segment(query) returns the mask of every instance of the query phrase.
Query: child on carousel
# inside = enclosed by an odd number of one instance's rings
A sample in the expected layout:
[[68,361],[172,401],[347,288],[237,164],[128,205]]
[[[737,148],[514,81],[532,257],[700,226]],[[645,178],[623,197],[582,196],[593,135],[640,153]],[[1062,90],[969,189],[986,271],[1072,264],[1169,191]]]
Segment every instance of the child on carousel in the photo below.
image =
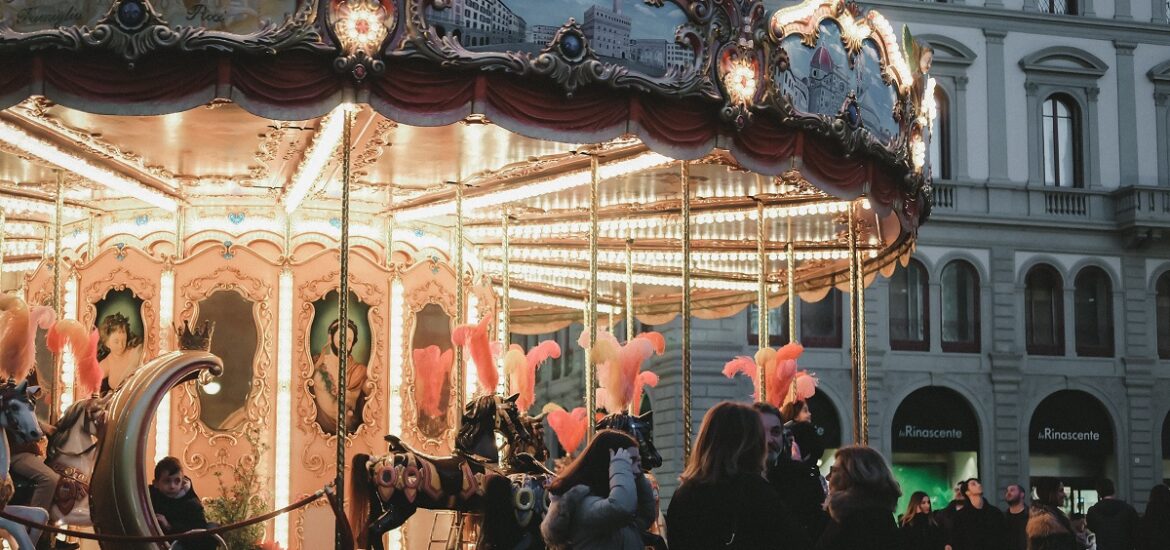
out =
[[[207,529],[208,525],[201,502],[193,489],[190,478],[184,475],[180,461],[174,457],[168,456],[159,461],[154,470],[154,479],[150,487],[150,497],[156,520],[166,534],[178,534],[200,529]],[[196,537],[179,540],[170,548],[184,550],[213,550],[218,545],[212,537]]]

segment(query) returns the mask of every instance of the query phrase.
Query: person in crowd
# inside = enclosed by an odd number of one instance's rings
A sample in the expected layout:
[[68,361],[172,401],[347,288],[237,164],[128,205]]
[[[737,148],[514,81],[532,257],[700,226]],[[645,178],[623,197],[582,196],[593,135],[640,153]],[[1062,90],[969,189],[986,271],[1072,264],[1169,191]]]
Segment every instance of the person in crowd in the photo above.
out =
[[1078,550],[1098,550],[1096,535],[1087,527],[1087,520],[1085,514],[1079,513],[1075,513],[1070,516],[1070,520],[1077,543]]
[[549,546],[586,550],[644,550],[642,533],[656,520],[653,490],[640,467],[640,455],[637,443],[631,436],[617,430],[601,430],[578,457],[549,486],[552,501],[541,525],[541,532]]
[[958,509],[954,517],[954,525],[950,535],[949,543],[954,550],[1001,550],[1004,546],[1004,537],[1005,527],[1002,513],[984,498],[982,482],[977,478],[970,478],[961,483],[960,492],[965,502],[961,509]]
[[1097,550],[1133,550],[1139,517],[1137,511],[1126,502],[1117,498],[1113,481],[1103,477],[1098,483],[1096,488],[1100,500],[1089,509],[1086,516],[1088,529],[1096,536]]
[[[15,474],[29,480],[33,485],[33,492],[28,504],[32,508],[50,511],[56,496],[60,475],[45,463],[47,437],[53,434],[55,430],[54,426],[38,421],[43,437],[38,440],[23,443],[17,442],[10,431],[6,435],[10,450],[10,470]],[[58,540],[55,547],[61,550],[74,550],[80,546],[77,544]],[[36,529],[29,529],[30,538],[35,541],[41,537],[41,532]],[[53,535],[46,535],[40,544],[45,545]]]
[[901,491],[883,457],[876,451],[868,447],[853,445],[840,448],[835,455],[835,462],[829,478],[828,510],[832,520],[826,528],[817,545],[817,550],[898,550],[900,546],[898,529],[893,517],[897,501],[901,495]]
[[760,416],[753,407],[733,402],[721,402],[705,414],[688,463],[680,477],[681,483],[672,497],[666,516],[668,545],[671,550],[799,550],[808,548],[808,542],[776,492],[763,476],[767,452],[764,431]]
[[[160,460],[154,470],[154,478],[149,489],[151,504],[158,524],[166,534],[181,534],[189,531],[209,528],[201,501],[193,489],[190,478],[184,475],[181,462],[176,457],[168,456]],[[170,548],[186,550],[214,550],[218,544],[212,537],[198,537],[178,541]]]
[[959,481],[952,488],[952,499],[947,506],[935,513],[936,522],[942,527],[946,540],[951,540],[954,531],[955,517],[958,513],[967,504],[962,492],[963,481]]
[[1064,504],[1066,498],[1064,485],[1058,480],[1053,478],[1039,478],[1035,485],[1037,499],[1030,509],[1030,515],[1026,530],[1028,538],[1028,550],[1077,550],[1077,543],[1070,521],[1061,508]]
[[[765,471],[767,478],[793,516],[794,520],[804,532],[809,541],[817,540],[829,519],[823,508],[825,497],[824,487],[817,463],[823,450],[818,452],[816,457],[802,455],[802,449],[820,449],[819,439],[813,426],[811,435],[801,433],[805,446],[798,442],[794,430],[803,432],[805,427],[812,427],[807,410],[807,405],[803,407],[804,420],[799,424],[792,420],[785,423],[781,410],[767,403],[762,402],[752,405],[759,415],[764,427],[768,450],[767,464]],[[784,408],[791,410],[791,403]]]
[[1136,548],[1140,550],[1165,550],[1170,547],[1170,487],[1164,484],[1154,485],[1150,492],[1145,511],[1140,520]]
[[946,546],[942,529],[937,523],[932,513],[930,500],[926,492],[918,491],[912,494],[909,500],[907,508],[900,519],[901,549],[906,550],[945,550]]
[[1004,500],[1007,507],[1004,516],[1005,531],[1004,536],[1004,550],[1026,550],[1027,546],[1026,528],[1029,516],[1029,512],[1026,502],[1026,494],[1024,488],[1018,484],[1011,484],[1005,489]]

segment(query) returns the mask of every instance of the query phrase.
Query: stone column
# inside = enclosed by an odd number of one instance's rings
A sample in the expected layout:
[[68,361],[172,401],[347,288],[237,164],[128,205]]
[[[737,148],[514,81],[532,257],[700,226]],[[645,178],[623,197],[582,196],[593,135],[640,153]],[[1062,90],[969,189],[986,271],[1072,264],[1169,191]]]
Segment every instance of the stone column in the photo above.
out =
[[1156,113],[1156,119],[1155,123],[1157,136],[1156,145],[1158,149],[1155,156],[1158,160],[1158,185],[1163,186],[1170,186],[1170,121],[1170,110],[1168,106],[1170,98],[1170,93],[1154,93]]
[[1019,483],[1027,487],[1027,456],[1024,455],[1021,441],[1028,437],[1028,433],[1021,433],[1021,416],[1023,412],[1021,387],[1022,379],[1021,367],[1023,356],[1018,353],[994,353],[990,353],[991,375],[994,404],[992,417],[994,425],[987,428],[986,433],[981,437],[992,437],[993,456],[983,458],[985,468],[994,472],[996,483],[996,495],[1002,495],[1007,486],[1014,483]]
[[[1087,112],[1085,122],[1082,126],[1082,131],[1088,134],[1088,147],[1083,156],[1083,160],[1087,166],[1086,173],[1089,180],[1085,187],[1101,188],[1101,170],[1099,140],[1099,132],[1090,130],[1094,128],[1100,128],[1100,122],[1098,116],[1098,105],[1099,87],[1094,86],[1085,89],[1088,102]],[[1132,168],[1136,171],[1136,165]],[[1120,134],[1124,137],[1124,133]]]
[[1028,177],[1028,185],[1044,186],[1044,157],[1043,140],[1040,135],[1042,123],[1041,104],[1038,94],[1039,86],[1034,82],[1029,81],[1025,83],[1026,99],[1026,117],[1032,118],[1027,125]]
[[[1136,43],[1115,40],[1118,104],[1118,112],[1120,180],[1120,186],[1130,186],[1138,184],[1138,162],[1137,111],[1136,104],[1134,60],[1133,52],[1136,47]],[[1119,19],[1132,19],[1128,12],[1129,4],[1128,0],[1117,0],[1117,7],[1119,15],[1124,5],[1126,12],[1125,18],[1118,16]]]
[[[1009,181],[1007,167],[1006,91],[1003,78],[987,78],[987,85],[988,132],[989,181],[1000,183]],[[986,62],[988,75],[1005,75],[1004,56],[1004,40],[1007,31],[984,29],[987,53]]]
[[954,130],[951,135],[955,138],[950,141],[952,158],[952,178],[964,181],[969,180],[968,157],[968,150],[966,144],[967,129],[966,118],[967,106],[966,91],[969,78],[965,76],[959,76],[954,79],[955,95],[955,100],[951,110],[953,117],[951,121]]

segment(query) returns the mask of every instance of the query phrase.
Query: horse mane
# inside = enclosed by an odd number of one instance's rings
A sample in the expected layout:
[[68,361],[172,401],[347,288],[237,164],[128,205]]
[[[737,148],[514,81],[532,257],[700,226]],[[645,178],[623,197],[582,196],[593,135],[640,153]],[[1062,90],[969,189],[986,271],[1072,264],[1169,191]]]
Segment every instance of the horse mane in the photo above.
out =
[[464,413],[464,420],[457,436],[457,443],[465,450],[470,451],[483,435],[484,431],[494,432],[494,423],[496,403],[496,394],[484,394],[475,398],[467,404]]
[[56,431],[48,437],[47,447],[49,456],[48,459],[52,459],[57,453],[53,452],[63,447],[66,443],[73,427],[85,412],[86,404],[84,400],[75,402],[68,407],[55,425]]

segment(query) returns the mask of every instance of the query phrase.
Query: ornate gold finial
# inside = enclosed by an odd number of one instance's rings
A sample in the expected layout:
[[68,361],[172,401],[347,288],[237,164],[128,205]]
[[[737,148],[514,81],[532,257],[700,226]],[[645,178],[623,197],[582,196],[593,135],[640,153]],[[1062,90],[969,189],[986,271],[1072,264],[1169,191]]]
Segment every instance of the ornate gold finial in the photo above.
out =
[[193,330],[188,320],[184,320],[182,327],[175,327],[178,341],[178,346],[179,350],[186,350],[209,351],[214,330],[214,324],[209,320],[205,320],[200,328],[198,327]]

